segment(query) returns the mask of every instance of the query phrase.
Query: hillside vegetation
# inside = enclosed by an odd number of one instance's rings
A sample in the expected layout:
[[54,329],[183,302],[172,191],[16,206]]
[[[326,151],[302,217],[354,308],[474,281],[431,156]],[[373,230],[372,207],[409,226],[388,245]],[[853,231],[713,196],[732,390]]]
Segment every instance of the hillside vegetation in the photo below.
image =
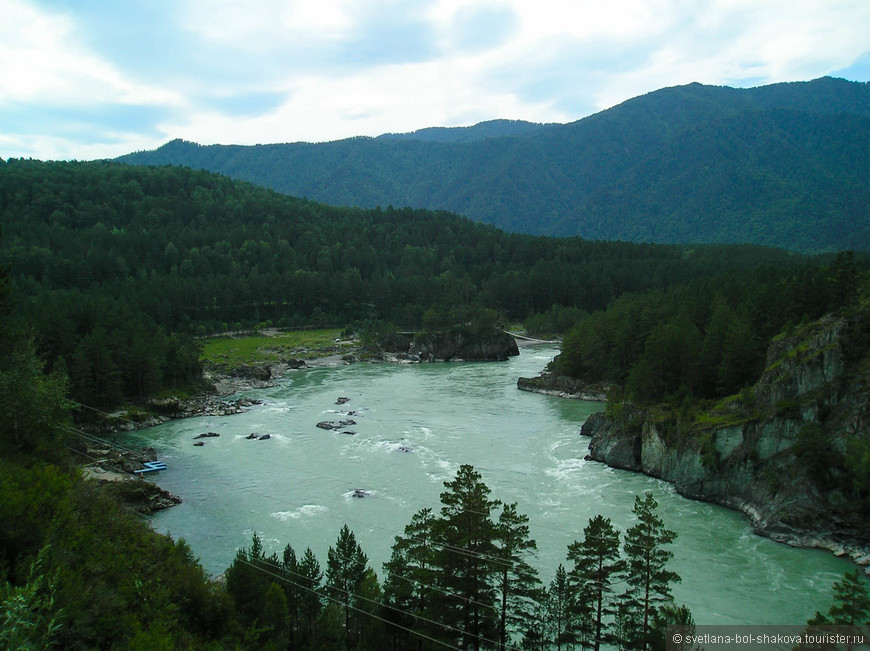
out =
[[512,232],[565,236],[578,235],[588,239],[670,243],[757,243],[808,252],[870,248],[870,187],[870,85],[823,77],[815,81],[739,89],[694,84],[655,91],[571,124],[545,126],[497,120],[468,128],[438,129],[316,144],[303,143],[248,146],[222,145],[202,146],[177,139],[156,150],[121,156],[123,162],[151,165],[173,164],[212,170],[288,193],[336,205],[371,207],[390,205],[449,210]]
[[[199,373],[197,345],[192,337],[255,326],[331,325],[366,330],[383,321],[411,331],[427,324],[463,323],[482,310],[493,310],[506,320],[519,321],[543,312],[556,329],[568,327],[578,311],[604,309],[614,296],[666,286],[690,278],[776,262],[789,268],[806,264],[803,258],[772,249],[747,246],[676,247],[511,235],[451,214],[416,210],[332,208],[205,172],[174,167],[149,168],[109,163],[48,163],[12,159],[0,167],[1,262],[8,265],[19,298],[20,317],[33,327],[39,349],[51,368],[71,377],[74,400],[93,406],[105,406],[196,383]],[[557,324],[569,308],[567,323]]]

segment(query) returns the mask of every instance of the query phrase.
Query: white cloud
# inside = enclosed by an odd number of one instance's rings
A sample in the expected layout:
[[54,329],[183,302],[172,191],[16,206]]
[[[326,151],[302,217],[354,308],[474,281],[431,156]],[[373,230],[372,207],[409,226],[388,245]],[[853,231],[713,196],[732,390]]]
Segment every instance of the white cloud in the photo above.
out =
[[130,104],[153,104],[179,102],[179,97],[174,93],[161,88],[136,84],[105,60],[91,53],[77,41],[75,20],[71,16],[63,14],[49,14],[19,0],[0,0],[0,83],[3,90],[0,102],[32,103],[77,106],[109,103]]
[[[413,3],[397,0],[266,0],[254,4],[233,0],[182,0],[138,6],[137,23],[126,22],[123,9],[64,3],[62,11],[40,8],[36,0],[0,0],[0,123],[19,125],[0,140],[5,155],[84,157],[105,146],[97,156],[111,156],[181,137],[204,143],[317,141],[442,125],[466,124],[499,117],[544,121],[570,121],[657,88],[692,82],[745,85],[809,79],[847,68],[870,50],[870,3],[865,0],[657,0],[427,0]],[[67,107],[77,122],[71,126],[59,124]],[[30,112],[44,120],[22,126]],[[90,122],[81,112],[93,108]]]
[[493,92],[481,94],[473,80],[479,69],[469,59],[459,62],[429,62],[380,67],[338,79],[313,77],[298,80],[288,91],[288,101],[267,114],[245,119],[212,112],[192,114],[175,123],[160,125],[169,137],[182,137],[202,143],[260,143],[294,141],[328,141],[356,135],[378,135],[387,131],[404,132],[431,125],[469,124],[497,116],[526,115],[542,108],[522,103],[512,94]]

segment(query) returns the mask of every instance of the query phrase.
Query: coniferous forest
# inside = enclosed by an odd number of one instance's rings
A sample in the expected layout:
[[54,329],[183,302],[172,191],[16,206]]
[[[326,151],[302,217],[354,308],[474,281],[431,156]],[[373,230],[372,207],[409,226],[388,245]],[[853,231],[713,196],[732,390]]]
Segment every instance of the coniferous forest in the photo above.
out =
[[[389,207],[369,210],[326,207],[204,172],[180,168],[141,168],[108,163],[68,163],[13,160],[0,167],[0,218],[2,222],[2,262],[10,268],[22,318],[36,329],[37,348],[50,367],[69,375],[76,401],[104,407],[160,390],[195,384],[199,372],[194,337],[263,324],[279,327],[317,325],[364,328],[389,323],[401,329],[419,329],[426,315],[487,309],[497,311],[505,323],[535,319],[533,327],[558,333],[571,326],[579,313],[603,310],[617,296],[664,288],[696,278],[753,272],[763,265],[790,282],[796,294],[805,279],[815,283],[825,272],[820,261],[770,248],[750,246],[666,246],[549,238],[505,233],[451,214]],[[809,314],[825,308],[827,296],[812,296]],[[751,281],[774,282],[763,269]],[[781,315],[772,304],[764,309]]]
[[[184,541],[160,536],[77,470],[71,433],[74,402],[107,409],[163,392],[201,390],[199,337],[247,327],[333,325],[358,333],[420,328],[431,322],[467,322],[485,314],[540,334],[566,335],[557,366],[562,374],[605,382],[632,401],[689,409],[694,402],[736,393],[758,378],[767,341],[831,311],[865,310],[867,260],[845,252],[811,257],[758,246],[648,245],[507,234],[456,215],[422,210],[334,208],[187,168],[11,160],[0,163],[0,406],[0,643],[4,648],[273,649],[597,648],[605,644],[635,649],[665,648],[662,633],[669,624],[692,625],[692,614],[671,599],[671,586],[680,579],[668,567],[675,535],[658,516],[652,495],[638,496],[633,509],[636,525],[621,533],[603,516],[594,517],[545,585],[534,567],[535,548],[521,504],[503,504],[472,467],[463,466],[441,495],[441,504],[421,508],[395,542],[384,568],[372,568],[350,529],[344,526],[324,560],[288,544],[281,555],[267,552],[256,534],[218,583],[209,579]],[[862,585],[846,578],[836,588],[826,622],[851,612],[858,622],[870,618]],[[819,597],[820,614],[831,600]]]

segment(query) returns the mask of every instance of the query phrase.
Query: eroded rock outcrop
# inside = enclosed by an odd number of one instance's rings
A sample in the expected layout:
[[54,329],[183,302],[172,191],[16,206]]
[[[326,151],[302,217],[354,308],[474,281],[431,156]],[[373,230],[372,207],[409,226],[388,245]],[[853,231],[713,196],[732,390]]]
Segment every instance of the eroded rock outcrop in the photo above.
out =
[[867,343],[870,319],[866,313],[849,319],[831,315],[771,342],[763,375],[752,389],[726,399],[690,422],[665,408],[639,409],[627,404],[610,406],[607,413],[593,414],[584,425],[581,434],[591,437],[589,457],[615,467],[640,472],[673,483],[680,494],[738,509],[750,517],[758,533],[793,545],[819,547],[841,552],[849,548],[856,558],[867,556],[870,543],[870,500],[851,454],[870,449],[870,358]]
[[496,329],[484,331],[461,327],[421,335],[415,338],[407,354],[423,361],[449,361],[453,360],[476,361],[506,361],[509,357],[518,355],[519,351],[515,339],[504,331]]

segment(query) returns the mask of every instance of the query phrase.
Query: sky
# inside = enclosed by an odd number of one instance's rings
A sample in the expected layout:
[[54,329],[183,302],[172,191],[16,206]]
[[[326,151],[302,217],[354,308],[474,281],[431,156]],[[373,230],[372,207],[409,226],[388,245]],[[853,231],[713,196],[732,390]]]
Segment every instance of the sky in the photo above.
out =
[[498,118],[545,122],[571,122],[659,88],[692,83],[745,87],[830,76],[870,82],[870,0],[245,0],[0,0],[0,158],[29,157],[45,160],[90,160],[155,148],[177,137],[204,144],[245,144],[324,141],[409,131],[432,126],[463,126]]

